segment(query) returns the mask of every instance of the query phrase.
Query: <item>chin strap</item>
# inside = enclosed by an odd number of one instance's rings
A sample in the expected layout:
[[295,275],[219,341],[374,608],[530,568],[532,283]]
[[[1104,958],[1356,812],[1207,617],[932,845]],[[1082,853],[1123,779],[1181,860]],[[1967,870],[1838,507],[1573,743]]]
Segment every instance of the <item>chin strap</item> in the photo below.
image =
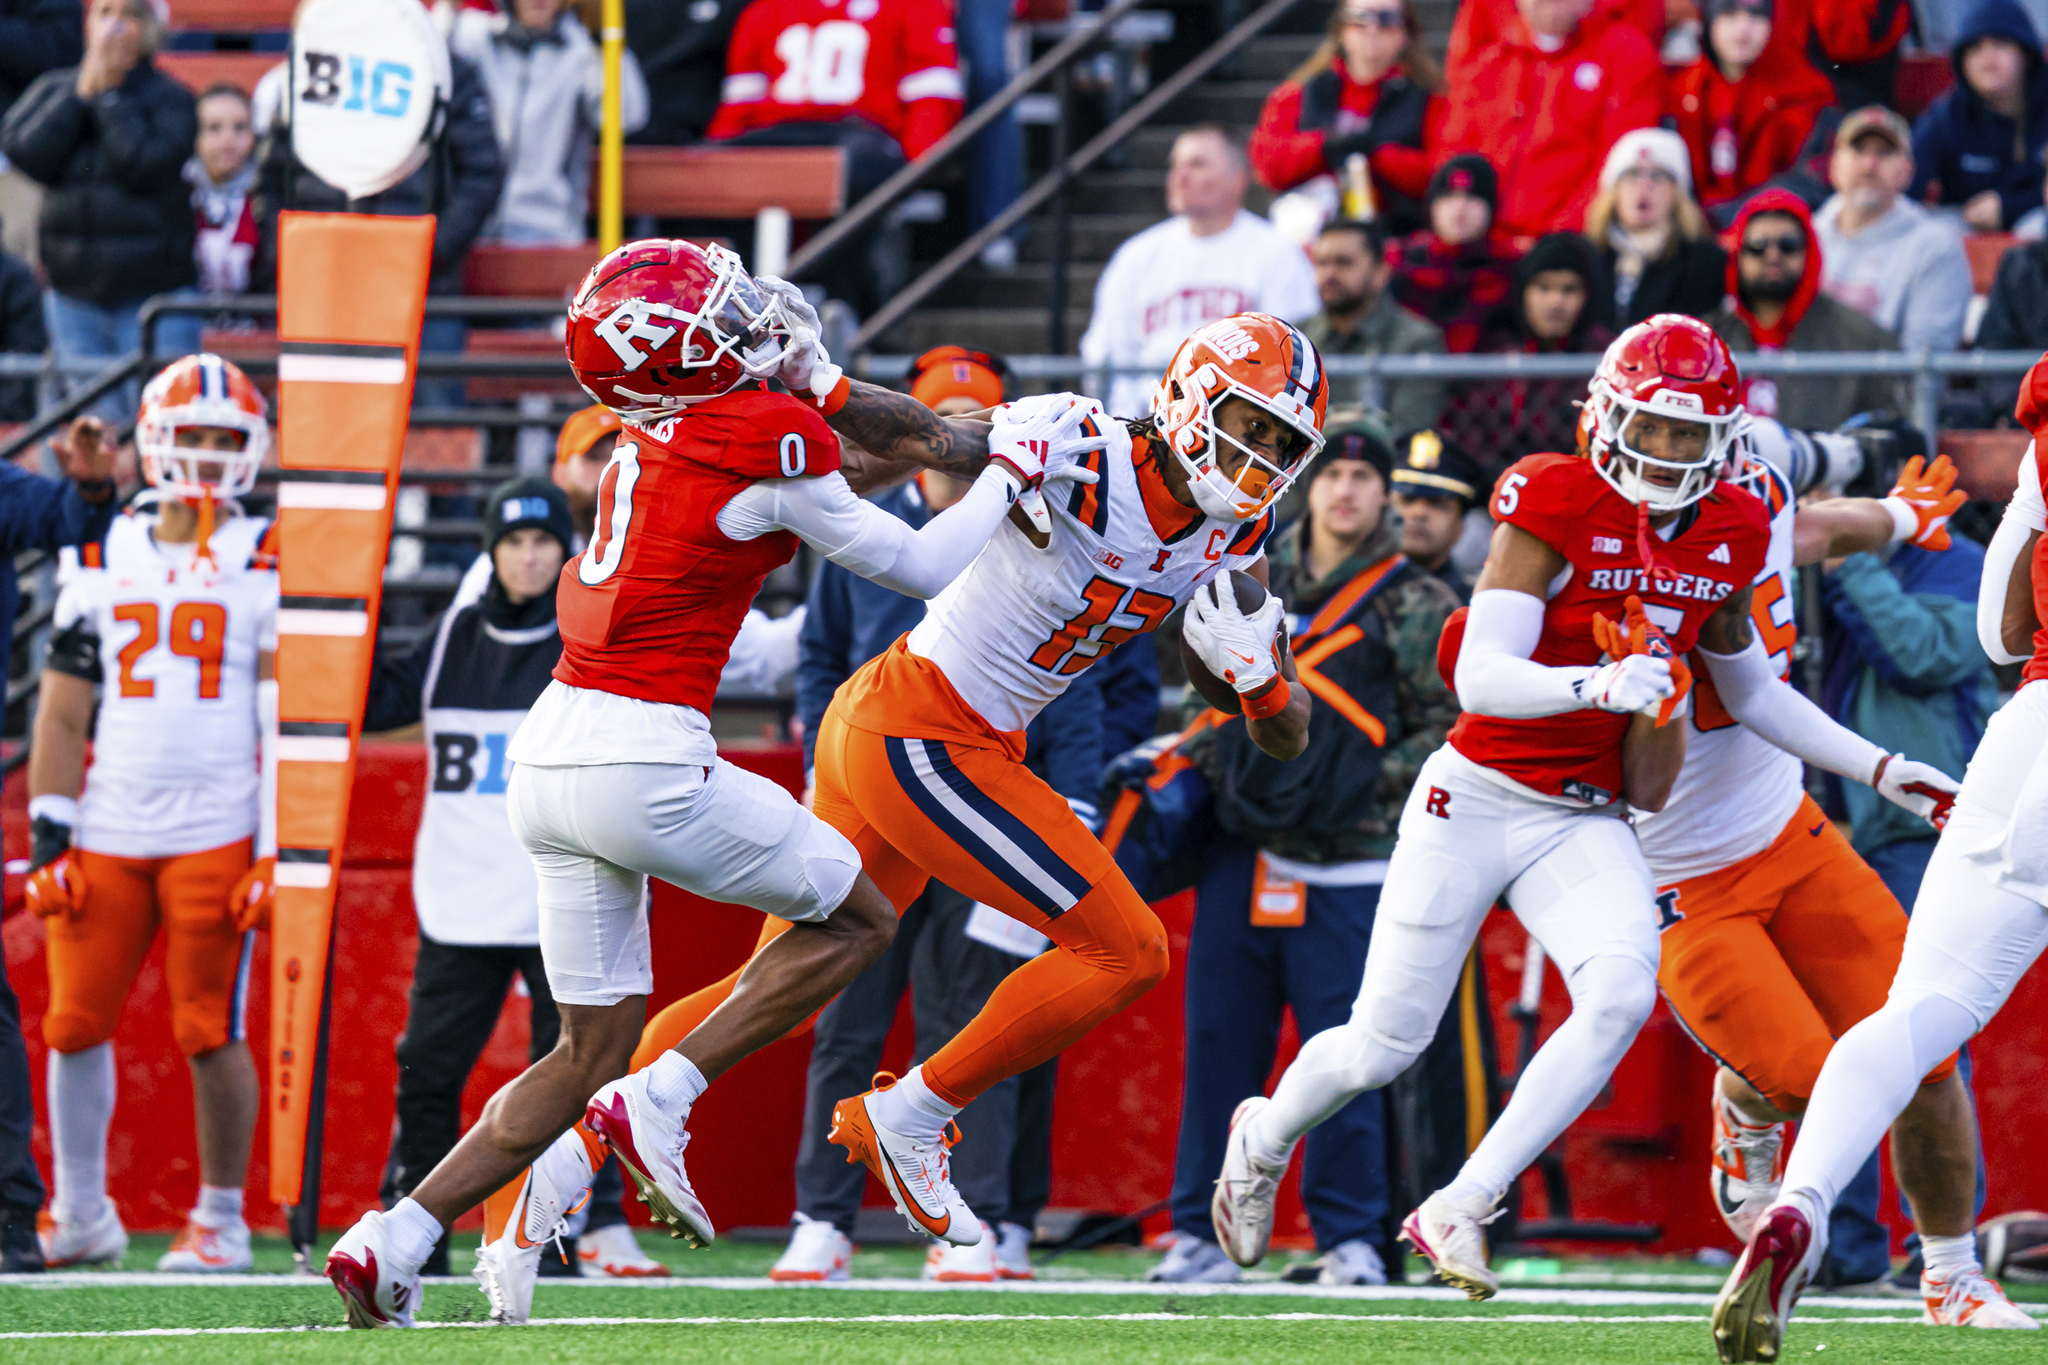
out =
[[1663,592],[1676,584],[1678,572],[1673,564],[1658,551],[1656,538],[1650,526],[1648,504],[1637,502],[1636,544],[1648,579],[1647,586]]
[[210,538],[216,526],[216,503],[211,491],[202,494],[197,512],[197,536],[194,563],[202,559],[217,570],[218,564],[210,548]]

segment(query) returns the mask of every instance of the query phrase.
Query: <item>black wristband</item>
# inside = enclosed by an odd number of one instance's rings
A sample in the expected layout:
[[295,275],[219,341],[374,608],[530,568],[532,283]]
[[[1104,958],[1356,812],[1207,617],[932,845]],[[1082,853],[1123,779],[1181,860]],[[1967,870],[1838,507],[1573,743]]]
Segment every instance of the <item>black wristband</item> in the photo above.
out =
[[73,846],[73,832],[71,826],[46,816],[38,816],[33,819],[31,829],[31,849],[29,870],[34,871],[56,860]]
[[117,491],[115,482],[112,478],[89,480],[73,480],[82,501],[95,506],[105,503],[113,499]]

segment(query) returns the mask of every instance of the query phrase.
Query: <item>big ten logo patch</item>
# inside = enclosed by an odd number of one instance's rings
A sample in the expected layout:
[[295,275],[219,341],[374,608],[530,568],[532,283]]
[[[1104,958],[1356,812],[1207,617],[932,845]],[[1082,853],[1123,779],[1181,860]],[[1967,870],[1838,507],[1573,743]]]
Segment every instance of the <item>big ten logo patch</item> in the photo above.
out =
[[512,765],[506,758],[510,735],[503,733],[472,734],[442,730],[433,734],[434,764],[432,791],[436,793],[472,793],[479,795],[504,795]]
[[388,60],[371,61],[362,55],[306,51],[302,54],[305,67],[300,99],[307,104],[336,107],[347,112],[364,112],[377,117],[401,118],[409,111],[416,79],[411,64]]

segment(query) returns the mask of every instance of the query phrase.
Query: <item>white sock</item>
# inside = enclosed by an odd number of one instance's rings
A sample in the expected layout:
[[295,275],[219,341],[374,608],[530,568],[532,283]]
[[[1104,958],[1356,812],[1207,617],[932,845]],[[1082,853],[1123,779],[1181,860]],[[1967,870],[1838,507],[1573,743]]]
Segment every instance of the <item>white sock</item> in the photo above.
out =
[[117,1095],[113,1050],[110,1040],[75,1053],[49,1053],[46,1089],[52,1134],[55,1186],[52,1214],[60,1223],[87,1223],[102,1217],[108,1202],[106,1187],[106,1144]]
[[199,1202],[191,1212],[192,1221],[202,1226],[214,1229],[227,1228],[243,1219],[243,1189],[201,1185]]
[[391,1239],[391,1250],[404,1264],[409,1272],[415,1272],[431,1255],[444,1232],[439,1221],[412,1198],[407,1196],[384,1216],[384,1222]]
[[689,1058],[671,1050],[666,1052],[645,1069],[647,1091],[650,1098],[662,1111],[672,1117],[684,1115],[709,1085],[697,1067]]
[[932,1092],[922,1076],[922,1067],[913,1068],[892,1087],[879,1093],[876,1098],[877,1117],[887,1128],[922,1142],[937,1141],[948,1122],[960,1112],[960,1107],[949,1104]]
[[1960,1273],[1981,1270],[1973,1231],[1956,1236],[1946,1237],[1921,1234],[1921,1252],[1926,1275],[1947,1281]]
[[1270,1104],[1261,1110],[1249,1141],[1254,1157],[1269,1168],[1285,1164],[1294,1143],[1361,1093],[1385,1086],[1414,1064],[1421,1053],[1395,1049],[1355,1021],[1318,1032],[1304,1044],[1276,1087]]

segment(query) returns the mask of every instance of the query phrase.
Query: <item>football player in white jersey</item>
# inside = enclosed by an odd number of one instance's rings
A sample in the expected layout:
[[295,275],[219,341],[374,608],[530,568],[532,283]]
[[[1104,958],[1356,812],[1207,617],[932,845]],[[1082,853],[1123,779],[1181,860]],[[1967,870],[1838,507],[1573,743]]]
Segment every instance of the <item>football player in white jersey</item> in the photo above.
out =
[[[1838,1039],[1821,1068],[1775,1201],[1763,1211],[1712,1312],[1712,1331],[1723,1361],[1776,1360],[1794,1303],[1825,1253],[1829,1215],[1838,1196],[1883,1135],[1914,1101],[1924,1078],[1992,1019],[2048,941],[2048,714],[2048,630],[2048,567],[2040,563],[2048,517],[2038,436],[2048,424],[2048,367],[2038,362],[2022,384],[2017,416],[2035,438],[2019,468],[2016,492],[1986,553],[1978,603],[1979,641],[1993,661],[2026,664],[2017,696],[1993,716],[1970,764],[1923,880],[1885,1003]],[[1968,1235],[1948,1240],[1975,1266]],[[1967,1305],[1944,1304],[1959,1317]]]
[[267,921],[274,850],[275,621],[279,590],[266,522],[240,515],[234,499],[251,488],[270,444],[263,397],[237,367],[210,354],[178,360],[145,388],[136,439],[150,491],[64,570],[28,769],[33,846],[27,903],[47,921],[50,1001],[42,1026],[49,1053],[48,1098],[56,1181],[51,1224],[42,1235],[48,1264],[119,1263],[128,1240],[107,1190],[106,1141],[116,1096],[112,1037],[138,969],[160,930],[165,936],[174,1034],[192,1069],[201,1185],[198,1202],[158,1269],[200,1272],[246,1270],[252,1261],[241,1201],[260,1087],[242,1027],[255,929]]

